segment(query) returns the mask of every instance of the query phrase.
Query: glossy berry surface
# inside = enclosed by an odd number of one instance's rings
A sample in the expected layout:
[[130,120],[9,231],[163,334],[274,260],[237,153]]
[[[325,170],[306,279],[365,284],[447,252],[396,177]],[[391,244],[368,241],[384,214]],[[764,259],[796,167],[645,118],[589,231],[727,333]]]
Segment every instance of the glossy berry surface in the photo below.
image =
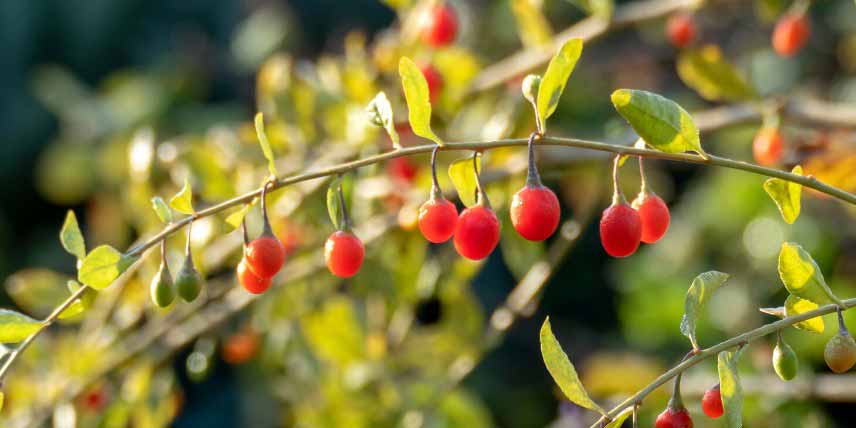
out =
[[425,239],[433,243],[443,243],[450,239],[454,233],[458,218],[458,214],[456,206],[451,202],[443,198],[431,198],[420,207],[418,215],[418,226]]
[[421,71],[426,80],[429,91],[429,97],[432,102],[437,100],[444,86],[443,77],[433,66],[428,65],[420,68]]
[[239,282],[247,292],[254,294],[260,294],[266,291],[271,285],[271,278],[261,278],[248,268],[246,260],[242,260],[237,267],[237,276]]
[[611,206],[604,210],[600,223],[600,235],[603,248],[610,255],[614,257],[626,257],[632,255],[637,249],[641,241],[642,227],[640,216],[638,212],[625,203],[620,203]]
[[799,52],[805,44],[810,34],[810,28],[807,19],[802,15],[786,15],[779,20],[774,30],[772,38],[772,42],[774,49],[779,55],[787,57],[793,56]]
[[692,42],[696,35],[696,24],[691,14],[675,14],[670,17],[666,26],[666,30],[669,41],[677,48],[683,48],[687,46]]
[[360,239],[351,233],[342,231],[335,231],[327,240],[325,246],[325,257],[326,263],[330,272],[335,275],[342,278],[347,278],[353,276],[359,271],[364,259],[365,253],[364,246]]
[[724,411],[721,397],[721,393],[719,385],[707,390],[704,394],[702,398],[701,404],[703,412],[710,418],[718,418],[723,415]]
[[679,409],[675,410],[668,408],[657,417],[655,424],[655,428],[692,428],[693,424],[692,420],[686,409]]
[[455,231],[454,238],[455,247],[459,254],[471,260],[480,260],[486,258],[494,249],[499,241],[500,233],[500,226],[499,221],[493,210],[482,205],[476,205],[464,210],[459,217]]
[[458,28],[458,20],[454,9],[447,2],[443,2],[427,11],[422,24],[422,28],[421,39],[425,44],[435,48],[445,47],[453,42],[457,36]]
[[798,362],[796,354],[792,348],[786,343],[782,341],[779,341],[774,349],[772,360],[774,369],[778,376],[784,381],[790,381],[796,376],[798,368]]
[[248,243],[245,249],[245,259],[248,267],[260,278],[271,278],[277,274],[282,267],[285,260],[285,249],[281,242],[273,236],[264,235]]
[[560,218],[560,209],[559,202],[554,192],[545,186],[527,186],[514,193],[511,204],[510,211],[511,222],[516,231],[524,238],[531,241],[543,241],[553,234],[558,226]]
[[634,199],[633,206],[639,214],[642,227],[641,241],[650,244],[656,242],[664,236],[668,229],[670,222],[670,217],[669,208],[661,198],[655,194],[651,193],[645,194],[640,194],[635,201]]
[[762,129],[756,136],[753,141],[753,153],[756,163],[763,166],[770,166],[778,164],[782,157],[784,144],[783,139],[780,133],[777,129]]
[[839,332],[827,342],[824,353],[824,358],[829,368],[836,373],[844,373],[850,370],[856,363],[856,342],[849,333]]

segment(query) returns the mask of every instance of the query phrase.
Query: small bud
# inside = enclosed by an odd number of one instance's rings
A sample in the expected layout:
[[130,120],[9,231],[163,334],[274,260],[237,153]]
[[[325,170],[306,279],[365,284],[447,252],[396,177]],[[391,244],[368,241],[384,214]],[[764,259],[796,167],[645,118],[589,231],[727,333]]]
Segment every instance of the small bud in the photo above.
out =
[[526,76],[522,82],[521,86],[521,90],[525,98],[532,103],[535,104],[539,87],[541,80],[541,76],[532,74]]

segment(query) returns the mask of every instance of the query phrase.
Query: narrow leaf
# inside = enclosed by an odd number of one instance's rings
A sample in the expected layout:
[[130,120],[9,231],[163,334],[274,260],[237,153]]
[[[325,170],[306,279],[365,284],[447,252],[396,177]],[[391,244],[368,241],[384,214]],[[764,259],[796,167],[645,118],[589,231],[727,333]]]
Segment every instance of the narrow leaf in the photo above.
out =
[[156,196],[151,199],[152,206],[158,217],[163,223],[172,223],[173,219],[172,213],[169,208],[165,201],[159,196]]
[[[476,197],[477,185],[476,177],[474,173],[472,156],[469,156],[455,161],[449,166],[449,177],[458,194],[459,198],[464,205],[469,207],[475,204],[477,199]],[[481,172],[481,157],[479,154],[476,161],[476,166]]]
[[616,109],[628,122],[637,134],[649,145],[657,150],[669,153],[679,153],[691,150],[695,151],[705,157],[705,153],[700,144],[699,132],[689,113],[676,103],[657,94],[639,90],[620,89],[613,92],[611,99]]
[[63,247],[67,252],[73,255],[78,259],[83,259],[86,255],[84,238],[81,232],[75,215],[73,211],[69,210],[66,217],[60,232],[60,240]]
[[331,182],[327,191],[326,199],[328,214],[331,222],[337,230],[341,230],[342,226],[342,216],[339,198],[338,189],[341,184],[341,178],[336,176]]
[[606,415],[606,411],[592,400],[583,386],[574,367],[556,339],[552,331],[548,316],[543,324],[540,333],[540,337],[541,351],[544,362],[549,372],[556,383],[568,399],[572,402],[582,407],[598,412],[603,415]]
[[441,146],[444,145],[443,141],[432,131],[430,122],[431,120],[432,108],[430,103],[428,86],[424,76],[420,70],[412,60],[406,57],[402,57],[399,62],[399,72],[409,112],[409,121],[414,134],[424,138],[429,139]]
[[718,353],[718,369],[720,385],[720,390],[725,416],[726,426],[729,428],[742,428],[742,415],[743,393],[738,371],[737,364],[740,354],[740,350],[732,352],[725,351]]
[[390,137],[392,144],[395,149],[400,149],[399,137],[395,127],[392,107],[385,93],[381,90],[369,104],[366,109],[372,122],[384,128]]
[[582,39],[578,38],[572,38],[565,43],[551,60],[539,86],[537,100],[537,108],[541,123],[541,129],[546,131],[546,121],[555,110],[566,85],[568,79],[582,53],[583,43]]
[[260,112],[256,114],[254,122],[257,135],[263,153],[268,162],[268,170],[272,178],[278,176],[275,166],[275,158],[266,134],[265,129],[263,113]]
[[85,257],[78,272],[78,280],[96,290],[100,290],[110,285],[133,261],[133,259],[126,258],[116,249],[108,245],[103,245],[96,248]]
[[785,308],[786,307],[783,306],[779,307],[774,307],[760,308],[759,311],[766,314],[780,318],[784,318],[786,316],[785,313]]
[[609,423],[603,428],[621,428],[624,423],[633,413],[633,407],[629,407],[625,409]]
[[232,230],[236,229],[241,226],[243,220],[250,209],[256,202],[259,198],[255,198],[249,203],[244,205],[230,214],[226,217],[225,222],[232,227]]
[[[769,178],[763,185],[764,189],[776,204],[785,222],[792,225],[799,216],[801,206],[800,202],[802,186],[796,183],[775,178]],[[793,168],[792,173],[799,175],[803,175],[801,166],[798,165]]]
[[680,327],[682,334],[689,338],[694,349],[699,349],[695,333],[696,327],[701,310],[709,298],[729,277],[729,275],[718,271],[708,271],[697,276],[693,281],[687,293],[685,303],[685,312],[682,318]]
[[178,212],[189,215],[194,213],[195,211],[192,205],[192,192],[189,181],[185,178],[184,186],[179,192],[170,199],[169,205]]
[[825,304],[833,302],[841,304],[840,300],[834,295],[826,283],[822,273],[812,257],[800,245],[784,241],[778,259],[778,271],[783,284],[791,294],[803,299],[819,304]]
[[685,50],[678,59],[677,66],[678,74],[685,84],[700,94],[703,98],[713,101],[721,100],[734,102],[748,100],[758,96],[755,91],[733,65],[723,58],[721,51],[716,45],[708,45],[700,49]]
[[10,310],[4,309],[0,309],[0,343],[17,343],[22,341],[41,328],[42,323],[23,314]]
[[[785,301],[784,312],[785,316],[792,316],[817,309],[819,305],[808,300],[802,299],[794,295],[789,295]],[[822,317],[816,317],[811,319],[794,324],[794,327],[807,331],[817,333],[823,333],[825,329],[825,325]]]

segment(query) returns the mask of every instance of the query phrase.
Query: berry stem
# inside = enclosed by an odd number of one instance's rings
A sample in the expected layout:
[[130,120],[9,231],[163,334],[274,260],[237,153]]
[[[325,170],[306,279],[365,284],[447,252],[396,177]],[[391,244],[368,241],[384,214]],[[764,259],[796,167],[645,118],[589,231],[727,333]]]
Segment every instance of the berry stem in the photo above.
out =
[[644,165],[644,161],[643,157],[638,157],[640,177],[641,184],[640,185],[640,193],[645,197],[650,194],[648,187],[647,181],[647,177]]
[[343,190],[343,184],[340,174],[340,178],[339,185],[337,191],[340,206],[341,216],[341,230],[346,231],[350,231],[352,225],[350,217],[348,212]]
[[482,186],[478,162],[478,158],[479,152],[474,150],[472,160],[473,158],[473,166],[476,183],[476,205],[484,205],[490,208],[490,204]]
[[242,219],[242,237],[245,250],[249,243],[249,239],[248,234],[246,223],[246,218]]
[[534,142],[540,133],[532,133],[529,138],[528,143],[528,165],[526,185],[528,187],[541,187],[542,183],[538,171],[535,160],[534,147]]
[[191,220],[188,224],[185,249],[185,254],[186,258],[190,258],[192,257],[191,250],[191,243],[192,227],[193,221]]
[[261,197],[261,208],[263,219],[263,235],[269,236],[273,236],[273,233],[268,216],[267,208],[266,203],[266,199],[268,188],[274,183],[275,177],[273,180],[265,182],[262,188]]
[[614,189],[612,201],[612,205],[617,205],[622,203],[626,203],[626,199],[621,191],[619,181],[619,174],[620,162],[621,154],[617,154],[614,158],[613,167],[613,185]]
[[632,417],[632,427],[634,428],[638,428],[638,410],[640,405],[638,403],[633,406]]
[[442,199],[442,192],[440,187],[436,170],[436,158],[440,147],[439,145],[433,148],[430,165],[431,165],[432,180],[431,195],[431,199],[434,200]]
[[843,316],[843,312],[841,307],[837,307],[837,314],[839,326],[839,332],[842,334],[849,335],[849,332],[844,320]]

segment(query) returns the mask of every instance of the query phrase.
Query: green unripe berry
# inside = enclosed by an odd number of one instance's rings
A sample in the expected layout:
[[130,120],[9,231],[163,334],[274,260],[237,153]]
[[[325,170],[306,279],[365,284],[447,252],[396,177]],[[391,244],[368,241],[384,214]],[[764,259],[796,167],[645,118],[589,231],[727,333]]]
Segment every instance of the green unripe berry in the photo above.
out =
[[194,266],[191,257],[187,257],[176,277],[175,284],[178,295],[185,301],[189,303],[195,300],[198,296],[200,292],[203,280],[201,276]]
[[788,344],[784,342],[780,336],[774,349],[772,359],[774,370],[781,379],[785,381],[790,381],[797,375],[798,362],[796,354],[792,348]]
[[532,74],[526,76],[523,80],[521,84],[521,90],[525,98],[531,103],[535,104],[541,80],[541,76]]
[[152,280],[150,288],[152,301],[158,307],[164,308],[170,305],[173,301],[175,297],[175,293],[173,289],[173,281],[166,263],[162,263],[158,271]]
[[836,373],[844,373],[851,369],[856,363],[856,342],[850,334],[845,330],[839,332],[829,340],[825,347],[824,356],[825,361],[831,370]]

